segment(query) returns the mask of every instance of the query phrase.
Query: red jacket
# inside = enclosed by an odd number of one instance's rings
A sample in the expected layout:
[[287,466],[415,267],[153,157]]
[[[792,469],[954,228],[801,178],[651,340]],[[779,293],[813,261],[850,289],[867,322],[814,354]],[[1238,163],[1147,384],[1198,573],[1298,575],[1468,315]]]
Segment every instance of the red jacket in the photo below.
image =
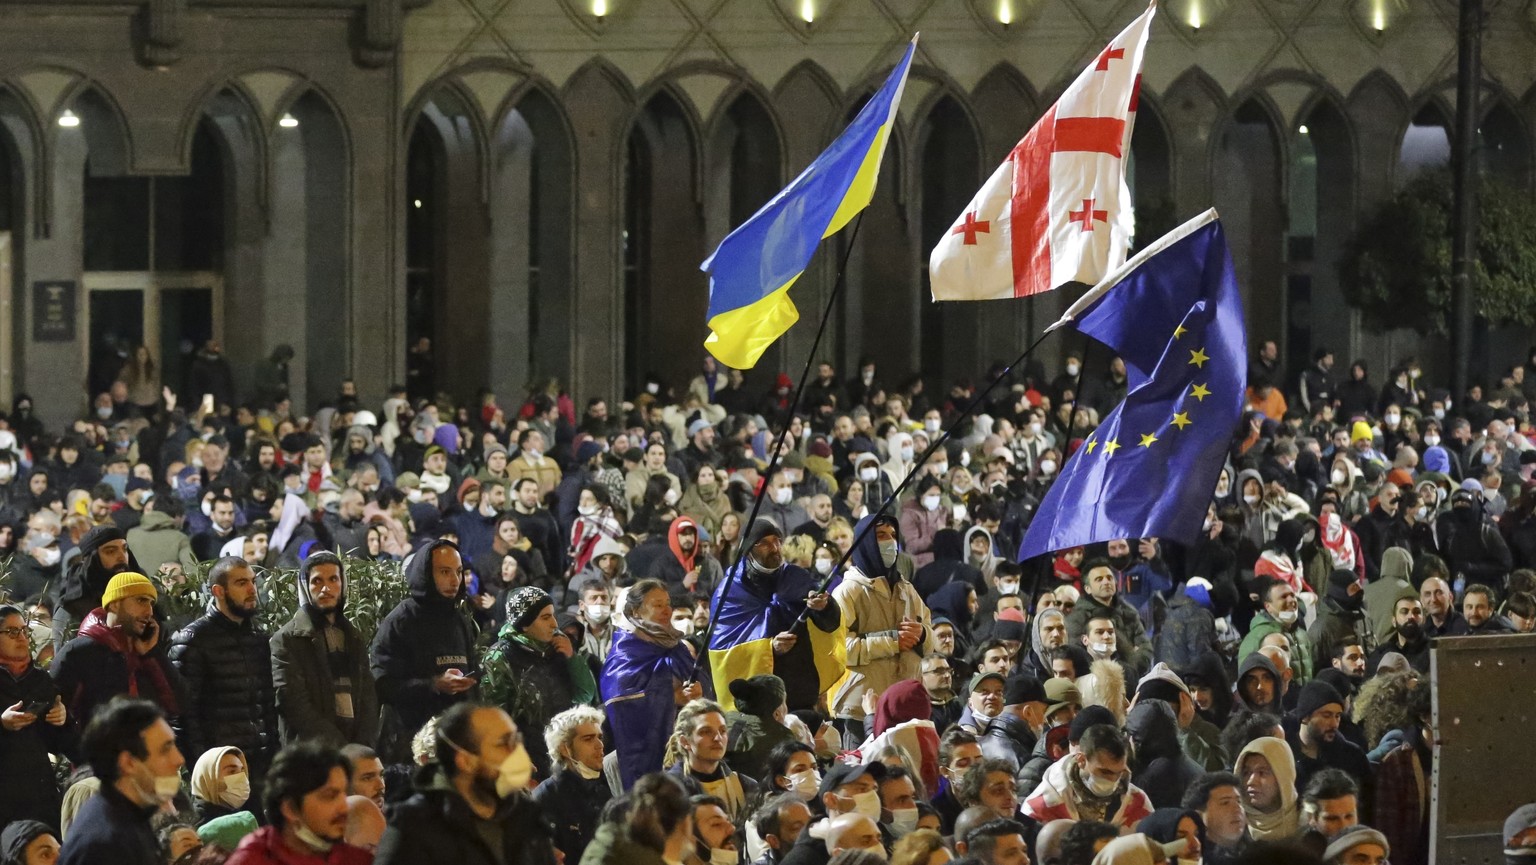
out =
[[245,837],[236,851],[228,861],[228,865],[371,865],[374,855],[360,848],[345,844],[336,844],[326,855],[295,851],[286,844],[279,829],[268,825]]

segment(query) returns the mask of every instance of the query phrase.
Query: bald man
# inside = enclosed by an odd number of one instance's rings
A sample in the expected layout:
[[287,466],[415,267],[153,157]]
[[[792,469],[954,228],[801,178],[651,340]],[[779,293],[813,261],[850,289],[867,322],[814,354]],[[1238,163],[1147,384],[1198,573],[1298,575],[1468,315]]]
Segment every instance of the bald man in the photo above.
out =
[[354,794],[347,797],[348,816],[344,839],[346,843],[363,849],[371,853],[375,852],[386,829],[386,819],[378,805],[368,796]]
[[1432,638],[1446,634],[1454,628],[1458,630],[1465,627],[1464,623],[1458,626],[1458,620],[1463,620],[1461,613],[1457,612],[1453,591],[1450,585],[1445,579],[1438,577],[1429,577],[1421,585],[1420,596],[1424,617],[1422,628],[1425,635]]
[[885,852],[879,828],[875,821],[865,815],[857,813],[846,813],[830,819],[825,835],[825,843],[829,856],[835,856],[845,850],[867,850],[884,859]]

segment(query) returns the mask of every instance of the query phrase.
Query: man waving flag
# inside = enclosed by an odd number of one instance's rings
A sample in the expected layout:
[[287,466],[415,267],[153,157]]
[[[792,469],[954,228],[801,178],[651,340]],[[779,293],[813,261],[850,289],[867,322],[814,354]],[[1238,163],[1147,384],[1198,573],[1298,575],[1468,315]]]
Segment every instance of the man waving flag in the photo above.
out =
[[709,335],[704,347],[726,365],[743,370],[753,367],[763,352],[798,320],[798,312],[787,292],[807,267],[819,242],[842,228],[871,202],[884,150],[892,130],[917,42],[915,37],[889,77],[839,137],[788,186],[726,237],[701,267],[710,274]]
[[1156,1],[1093,59],[1050,110],[1031,129],[971,201],[930,254],[930,270],[933,300],[986,300],[1031,296],[1074,281],[1095,284],[1125,260],[1133,229],[1132,201],[1125,182],[1125,161],[1133,126],[1143,58]]
[[1247,359],[1242,301],[1222,229],[1212,209],[1158,240],[1077,301],[1053,328],[1072,322],[1077,330],[1106,345],[1126,362],[1127,396],[1089,435],[1067,462],[1040,505],[1019,551],[1020,560],[1043,553],[1118,538],[1159,537],[1192,544],[1199,531],[1243,408]]

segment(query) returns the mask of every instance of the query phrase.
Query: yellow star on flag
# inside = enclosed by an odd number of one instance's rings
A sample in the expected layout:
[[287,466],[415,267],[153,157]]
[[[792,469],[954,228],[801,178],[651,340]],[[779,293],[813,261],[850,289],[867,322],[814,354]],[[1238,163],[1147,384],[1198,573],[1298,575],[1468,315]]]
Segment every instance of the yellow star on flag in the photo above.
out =
[[1199,368],[1203,368],[1204,362],[1208,361],[1209,357],[1204,352],[1202,347],[1191,351],[1191,358],[1189,364],[1195,365]]
[[1106,457],[1112,456],[1115,450],[1119,449],[1121,447],[1116,439],[1111,439],[1104,443],[1106,453]]
[[1149,433],[1141,435],[1140,447],[1144,448],[1148,448],[1159,439],[1153,434]]
[[1187,329],[1181,324],[1176,327],[1174,334],[1174,340],[1179,338],[1187,332]]
[[1202,402],[1205,397],[1211,395],[1209,390],[1204,384],[1194,384],[1191,390],[1190,395]]
[[1178,412],[1173,417],[1171,423],[1181,430],[1192,423],[1188,416],[1187,412]]
[[1099,443],[1095,439],[1091,438],[1086,442],[1086,448],[1087,452],[1091,454],[1095,449]]

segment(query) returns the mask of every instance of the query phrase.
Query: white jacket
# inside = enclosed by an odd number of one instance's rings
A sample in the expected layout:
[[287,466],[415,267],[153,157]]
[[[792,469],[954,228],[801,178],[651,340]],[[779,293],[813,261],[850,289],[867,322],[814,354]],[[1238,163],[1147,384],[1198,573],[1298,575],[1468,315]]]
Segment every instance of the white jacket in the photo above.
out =
[[[840,584],[831,592],[842,610],[847,632],[846,642],[848,674],[840,683],[833,696],[831,710],[839,718],[864,719],[862,696],[867,689],[873,689],[877,695],[899,681],[920,678],[922,657],[935,649],[929,610],[913,585],[903,578],[893,585],[885,577],[867,577],[853,565],[849,565]],[[899,646],[899,626],[905,617],[920,623],[924,628],[922,641],[910,650],[902,651]]]

